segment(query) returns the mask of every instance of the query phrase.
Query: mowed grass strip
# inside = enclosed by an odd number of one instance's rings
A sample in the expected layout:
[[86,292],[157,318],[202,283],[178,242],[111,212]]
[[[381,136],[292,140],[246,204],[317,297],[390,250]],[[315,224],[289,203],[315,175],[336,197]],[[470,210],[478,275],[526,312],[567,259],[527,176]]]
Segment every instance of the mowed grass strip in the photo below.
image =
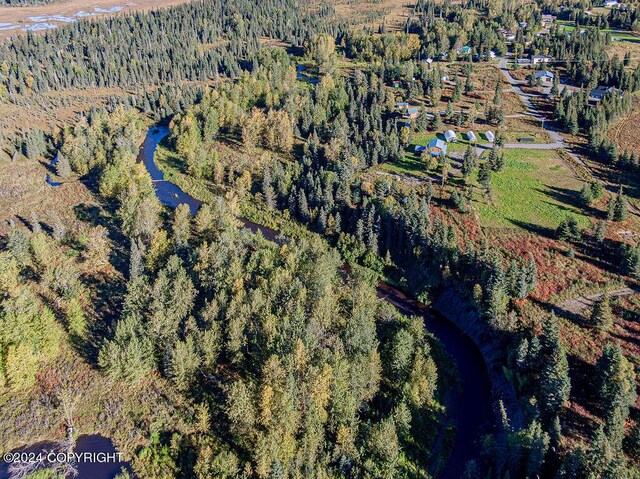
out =
[[489,204],[485,198],[477,198],[476,204],[483,226],[499,228],[522,228],[526,230],[555,229],[566,215],[573,215],[582,227],[588,227],[589,221],[580,207],[579,194],[583,184],[564,163],[555,151],[537,150],[505,150],[505,167],[501,172],[492,174],[491,187],[493,198],[493,204]]

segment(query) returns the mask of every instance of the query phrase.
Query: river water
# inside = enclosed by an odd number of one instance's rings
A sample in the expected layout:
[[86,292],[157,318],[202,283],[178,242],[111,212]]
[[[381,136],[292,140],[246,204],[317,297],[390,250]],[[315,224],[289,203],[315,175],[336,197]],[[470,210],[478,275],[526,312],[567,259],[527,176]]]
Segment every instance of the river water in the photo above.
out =
[[[408,315],[418,315],[424,317],[426,329],[439,340],[455,363],[458,370],[462,386],[461,395],[453,395],[449,405],[449,415],[453,417],[456,427],[456,437],[454,447],[440,478],[445,479],[459,479],[467,461],[478,458],[480,450],[480,442],[483,435],[491,432],[494,424],[491,403],[491,387],[483,357],[473,341],[452,322],[439,313],[413,300],[388,284],[380,283],[378,290],[379,296],[393,305],[401,312]],[[161,202],[174,208],[183,203],[187,203],[195,215],[202,202],[183,192],[177,185],[166,180],[154,161],[154,155],[157,144],[170,132],[167,126],[157,126],[150,129],[140,151],[138,160],[144,163],[153,180],[157,195]],[[255,232],[259,230],[268,239],[273,240],[278,236],[278,232],[241,218],[243,226]]]

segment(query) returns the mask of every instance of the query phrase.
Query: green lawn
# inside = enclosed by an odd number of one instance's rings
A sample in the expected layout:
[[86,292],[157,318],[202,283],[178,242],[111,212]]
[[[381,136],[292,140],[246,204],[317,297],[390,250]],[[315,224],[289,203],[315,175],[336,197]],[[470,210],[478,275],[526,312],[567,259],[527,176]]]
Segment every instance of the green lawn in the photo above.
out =
[[608,33],[612,38],[614,42],[617,41],[637,43],[640,43],[640,36],[632,32],[616,30],[614,29],[604,29],[600,31],[603,33]]
[[590,224],[579,205],[579,192],[583,184],[563,162],[555,151],[506,150],[505,155],[506,165],[502,172],[493,174],[491,182],[493,205],[488,203],[484,198],[478,197],[476,203],[483,225],[492,227],[505,228],[520,227],[526,229],[555,229],[564,217],[568,214],[575,216],[581,227],[586,227]]
[[[635,32],[624,31],[612,29],[602,29],[600,33],[604,34],[608,33],[612,38],[614,42],[623,42],[640,43],[640,35],[633,33]],[[558,24],[565,28],[565,32],[573,32],[576,28],[574,23],[569,21],[558,21]],[[582,26],[579,28],[583,29],[590,28],[588,27]]]
[[400,174],[407,174],[419,176],[427,176],[426,173],[425,164],[417,157],[413,153],[407,152],[404,158],[398,162],[390,163],[385,163],[381,165],[381,169],[385,171]]

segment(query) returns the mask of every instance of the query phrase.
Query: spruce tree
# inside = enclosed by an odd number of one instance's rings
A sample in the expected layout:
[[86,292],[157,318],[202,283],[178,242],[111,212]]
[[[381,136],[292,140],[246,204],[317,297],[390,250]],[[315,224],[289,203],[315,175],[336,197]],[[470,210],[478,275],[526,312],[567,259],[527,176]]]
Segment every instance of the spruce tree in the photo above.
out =
[[57,159],[55,163],[56,174],[61,177],[68,177],[72,172],[71,166],[66,156],[59,152],[57,155]]
[[592,309],[591,318],[592,327],[593,327],[601,332],[609,332],[613,326],[613,315],[610,304],[609,292],[605,291],[601,300],[596,302]]
[[542,410],[549,419],[553,418],[561,409],[564,404],[569,398],[570,388],[569,367],[565,351],[560,341],[559,330],[557,319],[553,314],[543,323],[543,332],[541,338],[542,370],[540,376],[539,388],[540,392],[538,396]]

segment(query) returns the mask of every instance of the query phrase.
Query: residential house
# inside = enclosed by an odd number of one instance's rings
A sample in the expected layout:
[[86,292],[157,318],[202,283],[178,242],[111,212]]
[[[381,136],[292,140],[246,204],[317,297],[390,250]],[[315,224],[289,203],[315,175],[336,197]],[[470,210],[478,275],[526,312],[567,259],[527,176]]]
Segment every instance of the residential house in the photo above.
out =
[[463,55],[467,55],[471,54],[472,50],[472,49],[470,46],[466,45],[464,46],[458,50],[458,54]]
[[448,130],[444,132],[445,140],[448,142],[457,142],[458,140],[456,133],[452,130]]
[[434,139],[429,142],[428,148],[431,156],[435,157],[442,156],[446,156],[447,150],[447,144],[443,141],[439,139]]
[[544,63],[548,63],[551,61],[552,57],[544,55],[531,55],[531,64],[536,65]]
[[608,93],[618,91],[613,87],[599,86],[596,88],[591,90],[589,94],[589,100],[596,101],[601,101]]
[[547,70],[544,70],[534,73],[534,78],[539,80],[544,83],[550,83],[554,81],[555,75],[553,72]]
[[406,117],[411,118],[409,119],[414,119],[418,118],[419,114],[419,109],[416,107],[408,107],[406,111]]

